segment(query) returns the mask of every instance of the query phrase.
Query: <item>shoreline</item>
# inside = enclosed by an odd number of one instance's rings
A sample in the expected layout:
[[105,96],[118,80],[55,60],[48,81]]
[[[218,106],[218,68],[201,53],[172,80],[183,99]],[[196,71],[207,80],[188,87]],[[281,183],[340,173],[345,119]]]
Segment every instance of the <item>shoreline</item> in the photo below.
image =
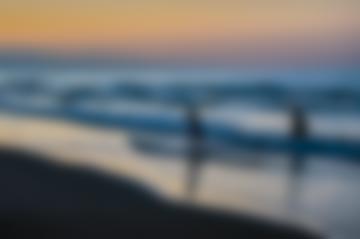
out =
[[[360,198],[360,191],[356,182],[360,181],[359,169],[351,164],[334,160],[316,159],[312,160],[302,182],[302,194],[300,200],[300,211],[296,218],[290,218],[286,213],[285,201],[288,176],[286,169],[287,156],[281,157],[266,155],[260,155],[260,164],[254,165],[241,165],[235,166],[212,162],[207,163],[202,173],[201,184],[195,203],[201,206],[219,209],[235,213],[247,213],[277,221],[293,221],[299,225],[305,225],[309,228],[315,228],[315,231],[330,231],[330,235],[337,235],[347,231],[356,233],[350,235],[358,235],[358,228],[356,223],[360,210],[354,203]],[[125,131],[84,126],[80,124],[52,119],[51,120],[33,117],[29,118],[19,117],[7,114],[0,114],[0,145],[20,148],[42,154],[52,159],[57,159],[61,164],[75,165],[98,170],[103,173],[115,176],[120,174],[130,178],[146,186],[156,193],[169,199],[187,203],[184,191],[185,171],[185,165],[182,160],[167,158],[162,158],[137,152],[129,144],[128,137]],[[269,166],[261,164],[261,162],[275,159],[276,163]],[[245,155],[238,156],[251,159],[251,155]],[[342,228],[343,225],[351,229]]]

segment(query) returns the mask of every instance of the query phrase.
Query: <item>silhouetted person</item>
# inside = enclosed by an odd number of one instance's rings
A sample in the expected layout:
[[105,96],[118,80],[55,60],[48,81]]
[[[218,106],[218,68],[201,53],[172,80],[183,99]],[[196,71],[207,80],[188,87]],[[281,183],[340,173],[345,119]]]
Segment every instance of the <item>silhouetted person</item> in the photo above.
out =
[[306,137],[308,133],[307,131],[308,131],[307,121],[305,115],[305,113],[301,107],[297,106],[292,106],[291,111],[292,132],[291,133],[293,138],[301,139]]
[[204,135],[198,108],[193,105],[187,106],[187,117],[188,131],[187,129],[189,143],[188,168],[188,177],[187,186],[186,190],[189,197],[193,197],[196,191],[197,186],[199,179],[199,171],[204,152],[203,151],[203,141]]
[[297,202],[299,198],[301,189],[301,184],[300,180],[305,168],[306,159],[302,150],[303,145],[304,141],[308,135],[308,125],[305,113],[301,107],[297,105],[293,105],[290,110],[291,130],[290,134],[295,146],[290,161],[290,180],[289,185],[290,185],[288,198],[289,208],[292,211],[296,213],[297,207]]
[[305,116],[305,112],[303,110],[300,106],[293,106],[291,109],[291,137],[294,141],[296,143],[296,147],[294,151],[294,157],[292,165],[292,172],[297,174],[302,172],[303,168],[303,163],[304,159],[303,154],[301,148],[301,144],[307,136],[308,134],[308,128],[307,121]]

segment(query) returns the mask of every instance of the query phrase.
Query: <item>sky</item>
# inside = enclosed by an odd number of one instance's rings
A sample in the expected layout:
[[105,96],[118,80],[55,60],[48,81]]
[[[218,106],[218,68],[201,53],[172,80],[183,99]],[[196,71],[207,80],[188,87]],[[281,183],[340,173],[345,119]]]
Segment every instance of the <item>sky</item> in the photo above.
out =
[[130,57],[148,60],[167,61],[204,62],[224,64],[272,65],[301,64],[318,65],[351,64],[360,60],[360,1],[354,0],[251,0],[224,0],[220,1],[204,0],[131,0],[0,0],[0,51],[24,51],[31,50],[65,56],[88,55],[101,55],[111,57]]

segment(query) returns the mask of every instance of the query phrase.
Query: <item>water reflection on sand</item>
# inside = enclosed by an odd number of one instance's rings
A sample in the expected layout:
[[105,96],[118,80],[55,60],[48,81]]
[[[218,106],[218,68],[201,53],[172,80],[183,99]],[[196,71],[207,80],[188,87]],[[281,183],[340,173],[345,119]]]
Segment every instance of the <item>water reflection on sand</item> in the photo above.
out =
[[[197,204],[220,207],[233,211],[244,211],[285,220],[291,219],[318,229],[322,230],[333,238],[355,239],[360,233],[359,223],[360,219],[360,189],[357,184],[360,180],[360,167],[337,159],[313,158],[308,163],[299,183],[299,195],[296,200],[296,212],[289,212],[288,207],[289,188],[288,155],[266,155],[259,153],[244,152],[237,156],[237,163],[231,162],[208,161],[202,170],[200,185],[196,200]],[[184,191],[185,166],[183,160],[175,156],[167,157],[160,157],[135,151],[129,143],[128,136],[120,131],[103,130],[66,123],[36,119],[19,118],[2,115],[0,119],[0,144],[5,145],[14,145],[57,156],[59,160],[71,164],[80,164],[90,167],[95,167],[113,174],[124,174],[146,184],[157,192],[177,200],[185,200]]]

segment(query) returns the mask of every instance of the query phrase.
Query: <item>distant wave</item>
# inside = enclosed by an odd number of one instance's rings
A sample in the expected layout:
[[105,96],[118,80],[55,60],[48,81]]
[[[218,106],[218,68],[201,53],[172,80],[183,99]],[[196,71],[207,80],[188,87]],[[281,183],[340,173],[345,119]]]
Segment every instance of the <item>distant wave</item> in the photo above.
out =
[[209,72],[174,72],[123,70],[125,71],[113,71],[98,72],[84,71],[76,72],[68,71],[32,72],[17,74],[0,71],[0,92],[2,100],[15,100],[37,103],[40,99],[58,104],[71,105],[79,105],[89,102],[95,102],[110,103],[123,100],[125,101],[142,102],[146,104],[150,102],[171,105],[181,105],[195,102],[207,105],[211,105],[244,103],[263,107],[282,108],[294,103],[300,104],[308,110],[323,111],[358,112],[360,108],[360,83],[357,79],[357,72],[348,75],[349,79],[341,79],[327,78],[325,73],[318,80],[306,79],[307,74],[303,74],[303,81],[298,75],[294,76],[289,75],[289,80],[285,79],[287,75],[282,75],[279,79],[268,77],[251,78],[251,75],[238,73],[214,72],[214,76]]

